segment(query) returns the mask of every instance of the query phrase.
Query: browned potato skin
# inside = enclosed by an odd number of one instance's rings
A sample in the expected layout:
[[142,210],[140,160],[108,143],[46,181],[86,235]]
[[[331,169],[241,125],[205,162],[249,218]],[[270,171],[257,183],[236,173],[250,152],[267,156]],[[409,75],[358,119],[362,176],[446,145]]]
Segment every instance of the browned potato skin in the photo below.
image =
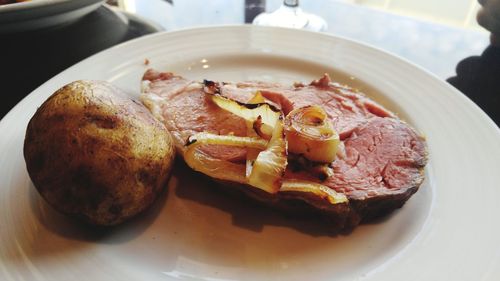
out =
[[98,225],[114,225],[120,223],[144,210],[153,203],[166,185],[174,159],[175,153],[172,140],[166,128],[140,103],[131,99],[109,83],[97,81],[76,81],[65,86],[53,94],[37,111],[28,124],[24,145],[24,155],[28,172],[35,186],[43,198],[51,205],[60,212],[81,218],[90,223]]

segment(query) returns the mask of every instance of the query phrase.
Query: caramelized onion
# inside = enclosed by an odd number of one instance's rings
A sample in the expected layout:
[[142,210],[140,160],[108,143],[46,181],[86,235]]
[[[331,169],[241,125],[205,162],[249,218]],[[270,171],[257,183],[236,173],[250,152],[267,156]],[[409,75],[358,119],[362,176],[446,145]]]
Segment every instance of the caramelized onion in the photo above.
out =
[[256,91],[256,92],[252,98],[246,103],[251,104],[261,104],[267,102],[260,91]]
[[185,161],[192,169],[217,179],[226,180],[242,183],[247,183],[248,181],[245,175],[245,165],[233,163],[228,161],[215,158],[205,153],[198,148],[203,145],[223,145],[243,147],[248,147],[262,150],[267,147],[267,141],[260,138],[229,136],[222,136],[203,132],[191,136],[188,140],[184,154]]
[[281,115],[275,124],[273,133],[266,150],[259,153],[254,163],[249,177],[248,178],[248,183],[253,186],[261,189],[270,193],[274,193],[278,192],[281,186],[281,182],[287,165],[287,146],[284,132],[283,119]]
[[267,103],[257,103],[253,104],[249,103],[241,103],[231,99],[216,94],[212,96],[212,101],[216,104],[221,108],[226,110],[250,122],[254,123],[260,116],[262,124],[259,128],[260,129],[260,133],[266,139],[270,139],[273,133],[274,125],[278,119],[281,113],[279,110],[272,106]]
[[281,185],[280,192],[303,192],[309,194],[314,194],[317,198],[325,199],[331,204],[347,203],[348,200],[345,194],[339,193],[328,187],[324,185],[317,183],[309,181],[301,180],[284,180]]
[[340,141],[338,135],[333,128],[332,124],[327,118],[326,112],[319,106],[312,105],[292,110],[287,116],[285,120],[286,132],[289,152],[301,155],[311,161],[325,163],[331,163],[335,158],[337,147]]
[[187,144],[188,148],[191,148],[194,143],[202,144],[217,145],[223,145],[243,147],[248,147],[260,149],[262,150],[266,148],[268,143],[267,141],[261,138],[249,137],[242,137],[230,135],[220,135],[203,132],[202,133],[198,133],[189,137]]
[[[257,157],[260,152],[260,150],[253,148],[247,148],[246,167],[245,174],[247,178],[249,177],[253,168],[253,164]],[[260,127],[262,123],[262,119],[258,117],[255,122],[250,121],[246,121],[247,131],[247,137],[259,137]],[[259,90],[255,94],[247,103],[252,104],[258,104],[263,103],[266,101]]]
[[[284,134],[283,116],[280,116],[274,126],[274,130],[270,141],[269,142],[261,138],[253,137],[221,136],[204,132],[193,135],[188,139],[187,146],[184,156],[186,162],[191,168],[214,178],[233,181],[241,183],[245,183],[270,193],[274,193],[278,192],[281,185],[281,180],[284,174],[287,164],[286,140]],[[258,154],[252,164],[245,169],[245,165],[232,163],[228,161],[217,159],[209,155],[198,149],[202,145],[223,145],[243,147],[249,148],[257,150]]]

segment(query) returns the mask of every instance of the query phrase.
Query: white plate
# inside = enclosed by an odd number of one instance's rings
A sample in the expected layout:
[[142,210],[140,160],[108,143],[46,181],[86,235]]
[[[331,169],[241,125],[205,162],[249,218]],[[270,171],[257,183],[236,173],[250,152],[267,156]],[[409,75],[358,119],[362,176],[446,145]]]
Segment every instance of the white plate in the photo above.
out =
[[[497,217],[500,212],[500,174],[497,169],[500,158],[500,132],[493,122],[469,100],[444,82],[403,60],[365,45],[324,34],[293,30],[247,26],[229,26],[187,30],[153,35],[129,42],[102,52],[70,68],[42,85],[19,104],[0,122],[0,223],[0,280],[385,280],[497,280],[500,275],[500,225]],[[315,223],[296,221],[219,193],[212,183],[193,175],[184,168],[178,166],[169,184],[169,192],[146,215],[113,230],[92,230],[59,215],[43,202],[29,180],[22,155],[23,139],[27,123],[39,105],[56,89],[76,79],[100,79],[110,81],[136,97],[141,76],[146,68],[145,59],[149,59],[151,67],[174,71],[188,77],[230,80],[255,79],[286,82],[313,79],[326,71],[334,74],[334,78],[354,83],[397,112],[427,136],[431,160],[426,169],[426,179],[419,192],[400,210],[378,222],[359,226],[352,234],[333,237],[326,235]]]
[[0,32],[14,32],[38,29],[44,28],[70,22],[91,12],[100,6],[104,0],[80,0],[76,1],[72,0],[34,0],[30,1],[4,5],[0,5]]

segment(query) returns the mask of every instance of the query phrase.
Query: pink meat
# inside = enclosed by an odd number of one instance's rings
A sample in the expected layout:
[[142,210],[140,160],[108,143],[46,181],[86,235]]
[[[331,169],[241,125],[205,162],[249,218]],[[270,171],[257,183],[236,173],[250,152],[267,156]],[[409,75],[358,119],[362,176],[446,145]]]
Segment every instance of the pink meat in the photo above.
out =
[[[256,82],[230,83],[220,83],[220,94],[245,103],[258,91],[282,109],[285,114],[296,108],[311,105],[319,105],[324,108],[345,146],[345,153],[331,164],[335,175],[321,182],[338,192],[346,194],[351,201],[350,221],[351,227],[363,219],[379,216],[401,206],[416,191],[423,180],[423,169],[427,160],[425,140],[420,136],[406,123],[400,120],[392,113],[364,95],[349,87],[335,83],[326,75],[306,85],[299,83],[289,86],[272,83]],[[197,132],[207,131],[223,135],[230,134],[246,136],[246,128],[244,120],[219,108],[208,98],[203,89],[204,85],[170,73],[162,73],[149,69],[144,76],[144,96],[157,97],[160,113],[169,131],[173,134],[178,149],[182,150],[188,137]],[[215,146],[203,148],[215,157],[237,162],[245,160],[246,149]],[[306,172],[287,169],[286,178],[302,178],[320,181]]]

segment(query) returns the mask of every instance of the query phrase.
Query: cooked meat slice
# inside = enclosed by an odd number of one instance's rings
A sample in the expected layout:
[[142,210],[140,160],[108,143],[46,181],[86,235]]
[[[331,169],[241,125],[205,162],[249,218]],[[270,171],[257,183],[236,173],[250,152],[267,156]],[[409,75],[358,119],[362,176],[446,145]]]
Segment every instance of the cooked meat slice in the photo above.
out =
[[[334,175],[324,179],[319,179],[312,174],[304,170],[293,169],[293,165],[289,165],[285,175],[285,179],[304,179],[319,182],[338,192],[345,194],[349,200],[348,207],[325,209],[322,204],[301,194],[279,194],[273,198],[249,188],[240,187],[246,194],[272,205],[291,207],[298,200],[306,202],[312,208],[330,218],[342,227],[352,227],[364,220],[382,215],[402,206],[418,188],[424,179],[423,170],[427,160],[425,140],[420,136],[406,123],[398,119],[394,114],[356,90],[333,82],[327,74],[307,85],[299,83],[289,86],[262,82],[218,83],[217,91],[222,95],[241,102],[247,102],[258,91],[286,114],[295,108],[311,105],[318,105],[324,108],[335,129],[339,134],[343,144],[342,152],[332,164]],[[174,137],[178,151],[182,152],[188,137],[196,133],[205,131],[223,135],[232,134],[239,136],[246,136],[246,126],[244,120],[216,106],[205,93],[204,85],[173,74],[148,70],[143,77],[143,101],[165,124]],[[205,151],[214,157],[235,162],[245,162],[246,150],[242,148],[222,146],[207,146]]]

